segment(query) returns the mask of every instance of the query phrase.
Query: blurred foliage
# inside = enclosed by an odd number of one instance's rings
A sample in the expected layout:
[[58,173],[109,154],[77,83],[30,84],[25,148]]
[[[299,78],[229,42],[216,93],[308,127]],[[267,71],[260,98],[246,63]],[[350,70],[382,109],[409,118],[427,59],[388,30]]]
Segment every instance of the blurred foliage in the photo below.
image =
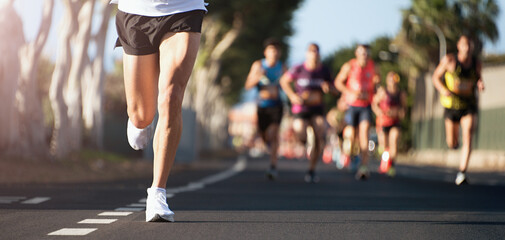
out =
[[[414,68],[419,72],[427,71],[431,65],[439,63],[439,41],[433,29],[434,25],[438,26],[445,36],[447,43],[447,53],[456,52],[456,43],[459,37],[463,34],[469,35],[475,41],[475,55],[479,56],[482,50],[483,40],[487,39],[494,43],[499,37],[496,21],[499,12],[499,8],[495,0],[434,0],[430,1],[420,0],[412,0],[412,5],[410,8],[403,10],[402,28],[395,41],[400,47],[401,51],[400,58],[402,70],[406,72],[410,71]],[[415,23],[410,20],[411,16],[417,16],[420,23]]]
[[231,105],[238,101],[251,65],[254,61],[263,57],[263,43],[265,39],[273,37],[284,43],[283,50],[282,60],[287,59],[288,47],[287,42],[287,38],[293,34],[291,23],[294,11],[298,9],[303,0],[257,0],[253,1],[245,0],[213,0],[208,7],[208,17],[212,17],[215,19],[211,24],[220,24],[224,25],[223,31],[230,30],[235,14],[241,14],[244,25],[239,37],[235,41],[231,47],[227,50],[222,59],[223,62],[217,84],[223,85],[226,101]]
[[485,64],[505,64],[505,54],[489,54],[485,56],[484,55],[483,62]]

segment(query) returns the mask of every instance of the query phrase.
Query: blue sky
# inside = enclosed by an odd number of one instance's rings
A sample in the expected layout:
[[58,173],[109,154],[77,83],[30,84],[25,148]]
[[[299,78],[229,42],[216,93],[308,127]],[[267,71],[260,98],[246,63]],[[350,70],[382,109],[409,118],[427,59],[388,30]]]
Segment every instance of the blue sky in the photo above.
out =
[[[303,61],[306,47],[308,43],[315,42],[319,44],[321,48],[321,53],[323,57],[342,47],[347,47],[357,42],[369,42],[377,37],[386,35],[387,36],[394,37],[401,27],[401,14],[400,10],[409,7],[411,1],[405,0],[355,0],[351,1],[333,0],[306,0],[302,6],[295,14],[293,25],[295,33],[290,39],[289,43],[291,47],[290,55],[288,61],[291,64]],[[491,53],[505,53],[505,1],[501,0],[497,0],[498,5],[500,6],[501,12],[497,20],[500,36],[496,44],[488,43],[485,44],[485,51]]]
[[[305,49],[308,43],[317,42],[320,46],[323,57],[343,47],[349,46],[356,42],[369,42],[379,36],[393,36],[400,30],[401,16],[400,9],[410,7],[410,0],[355,0],[351,1],[335,0],[306,0],[295,14],[293,25],[295,33],[289,40],[291,50],[288,63],[292,64],[303,61]],[[25,37],[29,40],[33,39],[38,29],[43,1],[25,0],[16,0],[15,5],[24,22]],[[485,51],[489,53],[505,53],[505,0],[496,0],[502,10],[497,20],[500,36],[496,44],[485,43]],[[55,56],[57,43],[57,31],[62,14],[61,0],[56,0],[56,7],[54,13],[53,24],[48,42],[45,49],[45,55]],[[106,59],[106,65],[112,66],[114,59],[121,56],[121,49],[112,50],[116,35],[116,31],[112,28],[107,38]],[[112,18],[110,26],[114,29],[114,22]]]

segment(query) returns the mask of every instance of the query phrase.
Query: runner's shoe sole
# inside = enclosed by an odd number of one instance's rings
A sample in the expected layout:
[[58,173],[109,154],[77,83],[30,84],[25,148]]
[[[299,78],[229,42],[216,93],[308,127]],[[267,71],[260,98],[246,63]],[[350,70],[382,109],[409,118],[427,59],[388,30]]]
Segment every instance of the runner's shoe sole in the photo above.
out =
[[173,215],[163,216],[158,215],[160,214],[155,214],[155,216],[148,221],[146,222],[174,222],[174,218]]

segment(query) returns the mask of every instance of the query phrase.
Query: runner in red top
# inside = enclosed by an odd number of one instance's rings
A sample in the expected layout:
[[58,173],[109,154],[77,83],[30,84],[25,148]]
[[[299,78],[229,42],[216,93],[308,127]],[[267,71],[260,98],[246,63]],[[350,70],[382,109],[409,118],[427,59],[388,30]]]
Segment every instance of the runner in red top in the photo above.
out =
[[335,85],[337,89],[343,93],[346,101],[349,106],[346,113],[345,120],[347,125],[344,131],[344,141],[343,146],[344,157],[349,158],[358,153],[352,151],[354,142],[357,137],[360,148],[361,161],[360,166],[356,174],[356,179],[363,180],[369,177],[368,162],[368,145],[370,124],[372,120],[371,111],[371,104],[375,90],[375,86],[380,80],[376,70],[374,62],[369,57],[369,46],[362,44],[357,46],[355,53],[356,58],[349,61],[343,65],[335,80]]
[[406,98],[407,97],[405,92],[400,90],[399,85],[400,78],[398,74],[394,72],[389,72],[386,77],[386,87],[380,87],[377,92],[373,100],[372,108],[377,117],[376,120],[376,126],[379,142],[379,148],[382,153],[381,162],[379,170],[380,173],[384,173],[391,177],[394,177],[396,173],[394,166],[394,161],[397,154],[397,145],[400,134],[400,121],[405,116]]

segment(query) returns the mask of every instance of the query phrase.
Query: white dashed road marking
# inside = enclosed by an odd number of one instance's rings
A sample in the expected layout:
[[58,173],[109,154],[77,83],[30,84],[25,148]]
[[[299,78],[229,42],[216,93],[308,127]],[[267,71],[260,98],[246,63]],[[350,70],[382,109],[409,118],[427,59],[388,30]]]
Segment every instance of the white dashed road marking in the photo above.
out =
[[83,236],[88,234],[98,229],[96,228],[64,228],[48,234],[49,235],[70,236]]
[[36,198],[29,199],[20,203],[24,204],[38,204],[49,200],[52,198],[46,197],[34,197]]
[[25,199],[26,199],[26,197],[18,196],[0,196],[0,204],[8,204],[19,201]]
[[134,212],[103,212],[99,214],[97,215],[99,216],[127,216],[133,213]]
[[114,211],[126,211],[137,212],[142,211],[146,208],[139,208],[125,207],[122,207],[114,209]]
[[[169,198],[174,197],[176,193],[192,191],[198,190],[203,188],[207,185],[221,181],[231,177],[237,174],[245,169],[247,160],[244,156],[240,156],[232,168],[217,174],[205,178],[196,182],[191,182],[185,186],[173,188],[166,188],[166,197]],[[145,210],[146,202],[146,198],[141,198],[139,202],[130,204],[125,207],[116,208],[113,212],[103,212],[97,215],[99,216],[127,216],[135,212],[139,212]],[[63,228],[51,233],[47,235],[81,236],[86,235],[98,229],[96,228]],[[109,224],[118,220],[116,219],[85,219],[77,223],[80,224]],[[35,204],[49,200],[50,198],[39,197],[31,199],[22,202],[28,204]],[[24,199],[24,197],[12,197],[4,201],[15,199],[12,201],[18,201]],[[0,196],[0,203],[2,203],[2,199]]]
[[79,222],[77,223],[80,224],[109,224],[114,222],[118,220],[116,219],[86,219]]

